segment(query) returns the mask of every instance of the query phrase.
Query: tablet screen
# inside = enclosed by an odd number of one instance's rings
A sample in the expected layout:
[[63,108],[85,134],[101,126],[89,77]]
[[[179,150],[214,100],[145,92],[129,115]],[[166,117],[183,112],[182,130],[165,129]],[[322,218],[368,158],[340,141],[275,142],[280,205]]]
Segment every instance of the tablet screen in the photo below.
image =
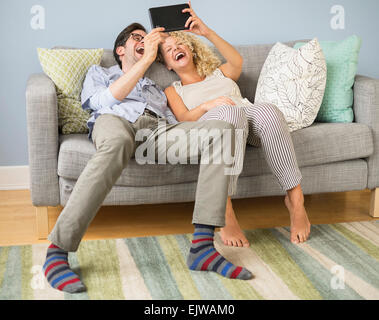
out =
[[191,16],[190,13],[182,13],[182,9],[189,8],[189,4],[180,4],[178,5],[166,6],[150,8],[149,11],[152,28],[163,27],[165,28],[165,32],[168,32],[189,29],[185,28],[185,24],[189,17]]

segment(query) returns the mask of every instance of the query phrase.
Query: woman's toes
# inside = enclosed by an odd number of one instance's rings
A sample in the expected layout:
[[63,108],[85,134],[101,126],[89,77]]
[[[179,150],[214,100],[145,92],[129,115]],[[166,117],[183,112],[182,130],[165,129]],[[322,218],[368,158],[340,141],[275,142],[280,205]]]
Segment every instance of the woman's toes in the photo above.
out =
[[295,235],[291,235],[291,242],[295,244],[298,244],[299,242],[299,240],[298,235],[294,234]]

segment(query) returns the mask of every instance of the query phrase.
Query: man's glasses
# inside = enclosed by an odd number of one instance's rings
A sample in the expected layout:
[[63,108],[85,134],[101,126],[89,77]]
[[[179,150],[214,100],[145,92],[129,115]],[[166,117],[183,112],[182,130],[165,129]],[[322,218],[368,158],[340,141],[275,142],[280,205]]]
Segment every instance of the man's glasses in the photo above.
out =
[[141,42],[144,38],[145,37],[141,35],[136,33],[131,33],[130,37],[137,42]]

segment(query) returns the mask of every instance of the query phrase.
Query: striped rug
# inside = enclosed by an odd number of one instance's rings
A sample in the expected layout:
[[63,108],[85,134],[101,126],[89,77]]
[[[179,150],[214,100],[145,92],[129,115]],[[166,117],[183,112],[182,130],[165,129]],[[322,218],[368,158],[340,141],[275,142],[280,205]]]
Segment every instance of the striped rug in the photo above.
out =
[[69,255],[70,265],[80,276],[88,288],[88,292],[77,294],[66,294],[50,288],[43,275],[42,269],[48,244],[22,246],[0,247],[0,299],[164,299],[213,299],[217,300],[252,299],[379,299],[379,221],[312,226],[311,238],[304,244],[294,245],[289,242],[289,228],[260,229],[245,232],[251,244],[251,248],[232,248],[222,245],[218,234],[216,234],[216,246],[223,255],[233,262],[246,267],[254,274],[255,278],[249,281],[229,280],[210,272],[189,271],[185,262],[192,234],[109,240],[84,241],[77,252]]

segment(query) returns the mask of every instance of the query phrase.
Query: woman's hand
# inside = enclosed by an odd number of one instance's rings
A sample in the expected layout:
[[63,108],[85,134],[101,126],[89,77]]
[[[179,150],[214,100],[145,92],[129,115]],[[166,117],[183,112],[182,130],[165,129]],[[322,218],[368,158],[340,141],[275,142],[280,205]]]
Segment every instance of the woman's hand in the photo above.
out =
[[221,106],[228,105],[232,105],[232,106],[236,105],[233,100],[227,97],[223,96],[222,96],[207,102],[201,105],[203,109],[203,110],[207,111],[207,112],[216,107]]
[[212,30],[208,28],[205,24],[195,13],[192,7],[191,2],[190,0],[188,3],[190,8],[183,9],[183,13],[187,12],[191,14],[191,16],[186,22],[185,27],[190,29],[185,31],[190,32],[191,32],[197,35],[198,35],[206,37],[210,34]]

